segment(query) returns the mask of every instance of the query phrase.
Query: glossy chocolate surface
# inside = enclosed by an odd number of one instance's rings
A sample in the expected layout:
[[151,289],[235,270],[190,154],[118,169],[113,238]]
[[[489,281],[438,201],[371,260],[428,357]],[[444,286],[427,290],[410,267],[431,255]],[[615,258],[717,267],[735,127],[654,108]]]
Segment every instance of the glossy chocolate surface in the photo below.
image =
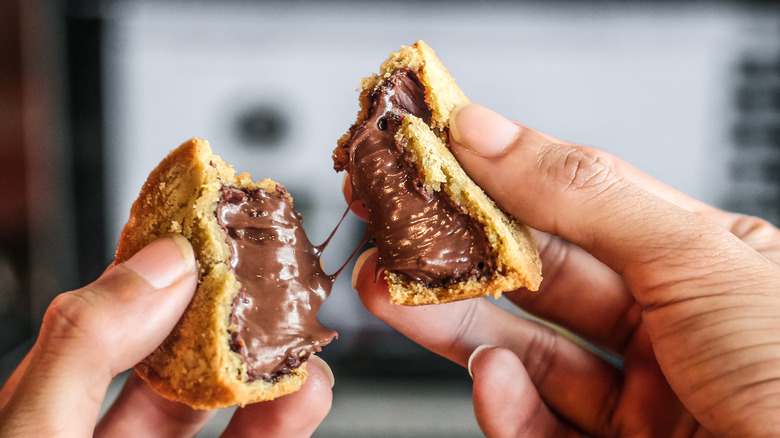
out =
[[394,138],[404,114],[410,113],[429,122],[431,114],[425,100],[425,91],[416,74],[407,69],[395,71],[370,97],[372,105],[368,117],[361,125],[353,127],[347,144],[349,160],[346,166],[352,181],[353,198],[364,201],[369,212],[368,233],[374,237],[378,248],[379,268],[397,272],[409,280],[420,282],[430,287],[444,285],[491,273],[494,269],[492,253],[484,230],[457,206],[442,192],[429,192],[424,189],[417,170],[405,151]]
[[329,296],[334,279],[324,273],[321,266],[319,250],[310,243],[303,230],[300,217],[283,194],[270,194],[261,189],[249,191],[223,187],[216,213],[218,221],[227,233],[231,267],[242,286],[233,303],[231,325],[233,329],[231,348],[245,358],[250,380],[261,379],[272,382],[290,373],[313,353],[319,351],[335,337],[336,333],[322,326],[316,318],[322,302]]

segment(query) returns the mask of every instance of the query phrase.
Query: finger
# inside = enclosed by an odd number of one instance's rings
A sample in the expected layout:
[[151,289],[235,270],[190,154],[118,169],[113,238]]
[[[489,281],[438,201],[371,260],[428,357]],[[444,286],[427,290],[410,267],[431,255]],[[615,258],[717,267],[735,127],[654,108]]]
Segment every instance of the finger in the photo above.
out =
[[469,371],[473,379],[473,400],[476,420],[487,437],[556,437],[579,436],[576,432],[554,415],[544,403],[519,359],[511,350],[501,348],[481,346],[469,357]]
[[577,246],[547,233],[535,232],[534,236],[537,243],[542,261],[544,279],[538,292],[530,294],[527,290],[510,291],[503,295],[527,312],[576,333],[590,342],[614,354],[622,355],[641,321],[641,309],[628,290],[622,278],[611,269]]
[[488,109],[477,104],[468,104],[457,108],[452,112],[450,122],[455,155],[459,157],[464,144],[479,138],[480,147],[485,148],[483,156],[492,156],[506,153],[504,146],[514,141],[518,141],[524,144],[569,146],[578,148],[591,154],[597,154],[602,162],[630,181],[642,187],[649,192],[684,209],[723,223],[724,226],[730,224],[731,214],[723,212],[674,189],[639,170],[632,165],[605,151],[578,145],[558,139],[550,135],[513,122],[504,123],[505,119]]
[[349,173],[345,173],[342,185],[342,190],[345,200],[350,207],[354,214],[365,221],[368,220],[368,211],[366,206],[363,201],[359,201],[353,202],[352,195],[352,188],[351,179]]
[[103,417],[95,430],[94,437],[125,437],[142,435],[150,438],[159,437],[194,436],[209,420],[213,415],[215,411],[201,410],[196,410],[186,405],[168,400],[158,395],[135,373],[131,373],[117,399]]
[[766,220],[754,217],[741,215],[731,214],[728,218],[724,218],[723,222],[726,222],[727,229],[744,242],[758,251],[763,255],[775,263],[780,263],[780,230]]
[[0,410],[2,410],[6,405],[15,391],[21,379],[26,371],[33,353],[28,352],[19,365],[13,372],[0,391]]
[[[605,151],[583,146],[576,146],[581,150],[597,155],[606,165],[615,169],[616,173],[658,197],[697,215],[712,221],[745,242],[752,247],[766,255],[770,255],[775,262],[780,262],[780,245],[776,244],[780,239],[780,230],[767,221],[753,217],[724,211],[709,205],[683,193],[663,183],[641,171],[629,163]],[[541,138],[557,144],[575,146],[574,144],[563,142],[527,127],[522,129],[537,133]]]
[[[567,142],[525,126],[521,126],[526,143],[566,145],[576,147],[588,153],[598,155],[600,160],[627,180],[641,187],[656,196],[695,214],[712,221],[731,233],[775,262],[780,264],[780,230],[769,222],[759,218],[723,211],[691,197],[650,176],[623,160],[608,152]],[[517,124],[496,128],[492,123],[485,123],[485,112],[492,112],[478,105],[467,105],[456,109],[452,114],[453,125],[458,125],[459,112],[465,109],[463,117],[468,121],[455,127],[455,135],[461,135],[482,138],[483,143],[500,143],[516,135]],[[457,156],[458,145],[456,141],[454,149]]]
[[748,272],[758,272],[764,269],[765,260],[757,254],[743,256],[744,247],[734,236],[712,222],[650,193],[618,172],[604,152],[565,144],[553,144],[537,132],[510,121],[481,106],[471,104],[456,111],[450,123],[454,152],[467,172],[488,194],[508,211],[532,227],[558,235],[588,251],[622,276],[637,299],[645,308],[662,305],[681,298],[679,288],[664,288],[659,286],[698,280],[729,259],[738,258],[736,268],[744,268]]
[[[57,430],[67,430],[76,435],[91,435],[106,390],[113,377],[138,362],[156,348],[170,332],[191,299],[197,280],[196,264],[189,243],[181,236],[160,238],[143,249],[130,259],[108,270],[96,281],[85,288],[59,295],[46,312],[38,339],[33,347],[29,364],[8,404],[0,414],[0,425],[5,430],[18,431],[20,435],[46,436]],[[73,404],[79,405],[79,415],[72,415]],[[30,417],[41,421],[29,421]]]
[[603,419],[602,410],[607,409],[615,402],[613,395],[619,387],[621,376],[616,369],[554,330],[519,317],[503,310],[484,299],[475,299],[433,306],[408,307],[391,304],[386,282],[382,279],[376,280],[376,266],[377,258],[375,250],[370,250],[361,256],[356,265],[355,286],[366,309],[420,345],[465,367],[472,352],[479,346],[485,344],[504,347],[513,351],[524,364],[532,381],[547,404],[572,423],[586,430],[596,430],[599,419]]
[[238,409],[231,420],[223,434],[222,438],[241,437],[265,437],[294,438],[311,436],[330,410],[332,399],[333,375],[328,365],[320,358],[313,355],[307,363],[308,377],[300,390],[272,401],[255,403]]

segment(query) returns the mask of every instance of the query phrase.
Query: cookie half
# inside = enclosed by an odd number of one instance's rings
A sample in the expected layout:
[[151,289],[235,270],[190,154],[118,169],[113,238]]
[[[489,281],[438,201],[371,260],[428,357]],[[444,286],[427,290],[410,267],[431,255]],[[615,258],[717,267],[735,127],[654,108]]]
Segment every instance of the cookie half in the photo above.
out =
[[379,74],[363,79],[357,120],[339,141],[333,155],[336,171],[347,170],[351,175],[353,200],[364,201],[369,213],[367,231],[376,241],[379,259],[378,268],[384,270],[393,302],[406,305],[436,304],[488,295],[497,297],[506,292],[522,288],[537,291],[542,279],[539,254],[529,228],[504,212],[467,176],[448,148],[450,115],[457,105],[470,102],[428,45],[421,41],[393,53],[381,66]]
[[318,251],[307,239],[301,226],[301,218],[293,208],[291,197],[282,185],[268,179],[254,183],[247,173],[238,174],[218,156],[213,154],[208,142],[194,138],[173,151],[153,170],[132,207],[129,220],[121,233],[115,260],[121,263],[156,238],[169,233],[180,233],[191,242],[199,267],[198,288],[185,313],[162,345],[135,367],[136,372],[164,397],[201,409],[213,409],[268,400],[296,391],[306,379],[306,359],[335,337],[336,333],[322,326],[315,316],[330,291],[333,279],[322,271]]

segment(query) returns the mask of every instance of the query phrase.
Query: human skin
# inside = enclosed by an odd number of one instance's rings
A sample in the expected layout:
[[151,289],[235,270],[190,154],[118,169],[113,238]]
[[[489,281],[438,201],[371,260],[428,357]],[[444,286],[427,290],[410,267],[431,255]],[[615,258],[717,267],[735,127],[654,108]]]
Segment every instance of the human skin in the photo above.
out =
[[[482,106],[471,104],[456,108],[450,120],[452,150],[468,175],[508,212],[533,228],[543,262],[544,281],[539,292],[514,291],[504,295],[528,312],[564,328],[623,360],[619,369],[557,331],[500,309],[485,298],[434,306],[406,307],[389,304],[386,282],[376,274],[376,254],[373,249],[360,257],[352,282],[369,311],[421,345],[468,368],[473,377],[473,396],[476,419],[488,437],[530,436],[665,437],[716,436],[748,437],[775,436],[780,424],[780,231],[764,220],[718,210],[666,186],[603,150],[570,144],[507,119]],[[362,218],[367,213],[358,205],[353,210]],[[347,183],[344,197],[351,199]]]

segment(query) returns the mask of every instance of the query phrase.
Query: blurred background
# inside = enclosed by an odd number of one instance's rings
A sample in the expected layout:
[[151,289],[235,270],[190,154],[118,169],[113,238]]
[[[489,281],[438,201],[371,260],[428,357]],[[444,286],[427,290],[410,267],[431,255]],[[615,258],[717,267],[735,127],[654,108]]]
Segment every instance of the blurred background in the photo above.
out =
[[[331,150],[356,117],[359,79],[376,71],[390,52],[421,38],[431,45],[472,100],[565,140],[607,149],[674,187],[714,205],[780,222],[780,7],[770,1],[559,1],[518,3],[507,1],[284,2],[246,1],[50,1],[0,0],[0,374],[4,380],[32,343],[47,305],[56,294],[93,281],[108,265],[132,203],[151,169],[172,149],[191,137],[204,137],[227,162],[259,179],[270,177],[288,186],[313,243],[323,242],[346,209],[340,190],[342,176],[332,171]],[[480,436],[471,408],[469,378],[465,370],[424,351],[367,314],[351,288],[348,267],[319,316],[323,323],[339,332],[339,338],[321,354],[332,365],[338,382],[332,412],[315,436]],[[334,273],[359,243],[364,225],[349,215],[324,257],[327,270]],[[230,411],[220,414],[202,436],[216,436]]]

